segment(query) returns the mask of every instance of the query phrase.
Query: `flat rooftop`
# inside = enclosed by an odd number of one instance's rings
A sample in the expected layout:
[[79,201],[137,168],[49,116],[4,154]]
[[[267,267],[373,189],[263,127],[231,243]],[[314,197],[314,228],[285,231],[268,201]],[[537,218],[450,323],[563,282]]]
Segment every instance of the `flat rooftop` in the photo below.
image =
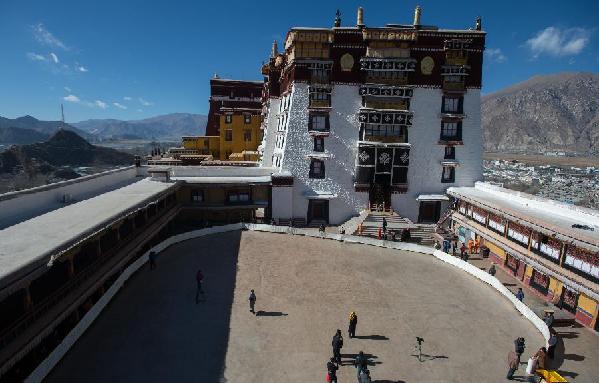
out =
[[[590,246],[594,249],[599,249],[599,211],[573,205],[525,193],[510,190],[483,182],[477,182],[474,187],[448,187],[447,194],[485,208],[489,210],[507,214],[520,220],[522,224],[543,229],[547,231],[555,232],[560,237]],[[573,225],[585,225],[594,230],[587,230],[573,227]]]
[[9,284],[13,280],[25,275],[40,264],[46,264],[49,260],[51,255],[72,244],[83,236],[90,234],[101,228],[103,224],[111,221],[126,212],[141,206],[151,198],[175,185],[174,183],[166,183],[143,179],[134,183],[80,202],[66,206],[9,227],[0,231],[0,289]]
[[[356,382],[356,370],[350,362],[361,349],[369,356],[372,381],[384,382],[503,382],[507,371],[505,359],[518,335],[526,338],[527,354],[544,345],[544,339],[535,327],[515,310],[512,304],[492,288],[458,269],[427,255],[317,238],[246,231],[236,231],[198,238],[171,246],[157,256],[157,270],[150,270],[146,265],[136,273],[47,378],[45,382],[84,381],[89,383],[115,381],[139,382],[156,381],[201,382],[324,382],[325,366],[331,355],[331,339],[338,328],[344,335],[343,363],[338,374],[339,382]],[[200,267],[204,274],[205,302],[195,303],[195,273]],[[594,376],[565,361],[562,368],[579,373],[577,382],[594,382]],[[349,339],[347,332],[349,311],[356,311],[358,318],[356,338]],[[256,290],[258,316],[249,313],[248,298],[250,289]],[[415,355],[416,336],[424,338],[422,363]],[[522,366],[516,375],[524,375]]]

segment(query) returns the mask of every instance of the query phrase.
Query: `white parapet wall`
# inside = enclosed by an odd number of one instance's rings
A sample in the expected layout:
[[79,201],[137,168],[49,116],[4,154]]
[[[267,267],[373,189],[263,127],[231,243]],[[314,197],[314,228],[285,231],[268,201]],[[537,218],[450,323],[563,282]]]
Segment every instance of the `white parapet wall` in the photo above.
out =
[[71,203],[87,199],[127,185],[137,181],[137,171],[135,166],[128,166],[71,180],[59,182],[25,190],[0,194],[0,230],[26,220],[59,208]]
[[537,328],[546,341],[549,339],[550,333],[546,324],[528,307],[517,299],[498,279],[470,264],[456,257],[430,247],[409,243],[378,240],[373,238],[359,236],[325,233],[321,233],[312,229],[301,229],[283,226],[275,226],[263,224],[249,224],[238,223],[192,231],[171,237],[152,248],[130,265],[123,272],[106,292],[52,352],[32,373],[25,381],[29,383],[43,382],[43,380],[96,319],[129,278],[148,261],[150,251],[160,252],[177,243],[192,239],[214,234],[239,230],[248,230],[293,235],[297,235],[342,241],[349,243],[356,243],[419,253],[433,256],[470,274],[494,288],[511,302],[515,308]]

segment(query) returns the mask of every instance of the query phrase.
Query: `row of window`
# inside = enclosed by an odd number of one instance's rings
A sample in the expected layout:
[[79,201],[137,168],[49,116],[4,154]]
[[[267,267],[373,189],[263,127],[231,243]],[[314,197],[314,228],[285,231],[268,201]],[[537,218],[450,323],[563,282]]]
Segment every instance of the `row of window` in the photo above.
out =
[[[249,191],[228,191],[226,197],[226,201],[229,203],[241,203],[248,202],[251,200]],[[204,194],[204,190],[191,190],[191,203],[202,203],[205,201]]]
[[[243,132],[243,138],[245,142],[251,142],[252,140],[252,131],[248,129],[244,129]],[[233,140],[233,130],[231,129],[226,129],[225,132],[225,141],[229,142]]]
[[[225,123],[227,124],[231,124],[233,119],[233,115],[231,114],[226,114],[225,117]],[[253,117],[249,114],[244,114],[244,124],[251,124],[251,117]]]

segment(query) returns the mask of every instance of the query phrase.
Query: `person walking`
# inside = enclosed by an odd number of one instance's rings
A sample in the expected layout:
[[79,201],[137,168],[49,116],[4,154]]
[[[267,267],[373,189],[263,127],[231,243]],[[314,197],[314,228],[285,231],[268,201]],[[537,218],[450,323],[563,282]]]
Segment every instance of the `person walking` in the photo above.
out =
[[335,358],[330,358],[330,360],[327,364],[327,371],[328,375],[327,378],[327,382],[332,383],[337,383],[337,378],[336,373],[339,368],[336,364],[335,362]]
[[522,302],[524,298],[524,294],[522,288],[518,288],[516,295],[516,298],[520,301]]
[[509,369],[507,374],[506,379],[511,380],[513,379],[513,376],[516,370],[518,369],[519,365],[519,356],[514,351],[510,351],[508,354],[508,367]]
[[156,252],[154,251],[150,251],[149,256],[150,271],[156,269]]
[[495,276],[496,273],[496,269],[495,264],[492,264],[489,269],[488,272],[491,276]]
[[339,365],[341,364],[341,355],[340,351],[343,346],[343,338],[341,332],[338,328],[332,340],[333,356],[338,366]]
[[553,332],[552,332],[549,339],[548,340],[547,355],[550,359],[554,359],[555,350],[558,340],[557,335]]
[[358,370],[358,374],[357,372],[358,378],[358,382],[360,382],[360,376],[361,372],[366,371],[368,371],[368,357],[367,359],[365,354],[364,356],[364,351],[360,351],[356,357],[354,361],[354,365]]
[[255,308],[256,296],[254,290],[252,289],[249,296],[249,300],[250,312],[252,312],[254,315],[255,313]]
[[515,352],[517,356],[518,364],[520,364],[521,359],[521,355],[522,355],[525,349],[525,339],[521,337],[519,337],[514,341],[515,347]]
[[200,268],[197,272],[196,275],[196,281],[197,285],[195,301],[197,305],[198,304],[200,300],[200,294],[203,298],[204,297],[203,284],[204,275],[203,274]]
[[358,383],[371,383],[370,373],[368,369],[366,368],[364,369],[358,373]]
[[460,248],[460,254],[462,259],[466,258],[465,257],[466,251],[467,249],[465,244],[463,242]]
[[352,311],[349,316],[349,325],[348,330],[349,338],[354,338],[355,336],[356,329],[358,318],[355,312]]
[[452,254],[455,258],[457,251],[458,245],[457,240],[454,240],[452,246]]
[[382,229],[384,233],[386,233],[388,224],[387,221],[385,217],[383,217],[382,225]]
[[552,311],[546,311],[543,320],[550,330],[551,330],[552,327],[554,322],[554,315]]

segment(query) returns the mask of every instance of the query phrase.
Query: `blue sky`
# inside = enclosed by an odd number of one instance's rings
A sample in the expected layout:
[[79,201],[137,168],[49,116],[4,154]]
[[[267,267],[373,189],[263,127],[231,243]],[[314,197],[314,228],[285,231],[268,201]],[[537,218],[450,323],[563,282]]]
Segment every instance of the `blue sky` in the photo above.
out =
[[0,0],[0,116],[12,118],[28,114],[40,119],[60,119],[60,102],[65,104],[66,120],[70,122],[93,118],[137,119],[173,112],[207,113],[209,92],[208,81],[215,72],[225,78],[260,80],[260,65],[268,56],[273,39],[281,41],[291,26],[331,26],[337,7],[342,11],[342,25],[354,25],[357,6],[363,5],[365,25],[379,26],[389,23],[411,23],[415,4],[422,6],[422,23],[448,28],[466,28],[472,26],[477,15],[482,16],[483,28],[488,33],[482,92],[489,93],[536,75],[566,71],[599,71],[599,2],[593,1],[430,1],[321,0],[283,1],[154,1],[124,0],[82,1],[56,0],[50,1]]

